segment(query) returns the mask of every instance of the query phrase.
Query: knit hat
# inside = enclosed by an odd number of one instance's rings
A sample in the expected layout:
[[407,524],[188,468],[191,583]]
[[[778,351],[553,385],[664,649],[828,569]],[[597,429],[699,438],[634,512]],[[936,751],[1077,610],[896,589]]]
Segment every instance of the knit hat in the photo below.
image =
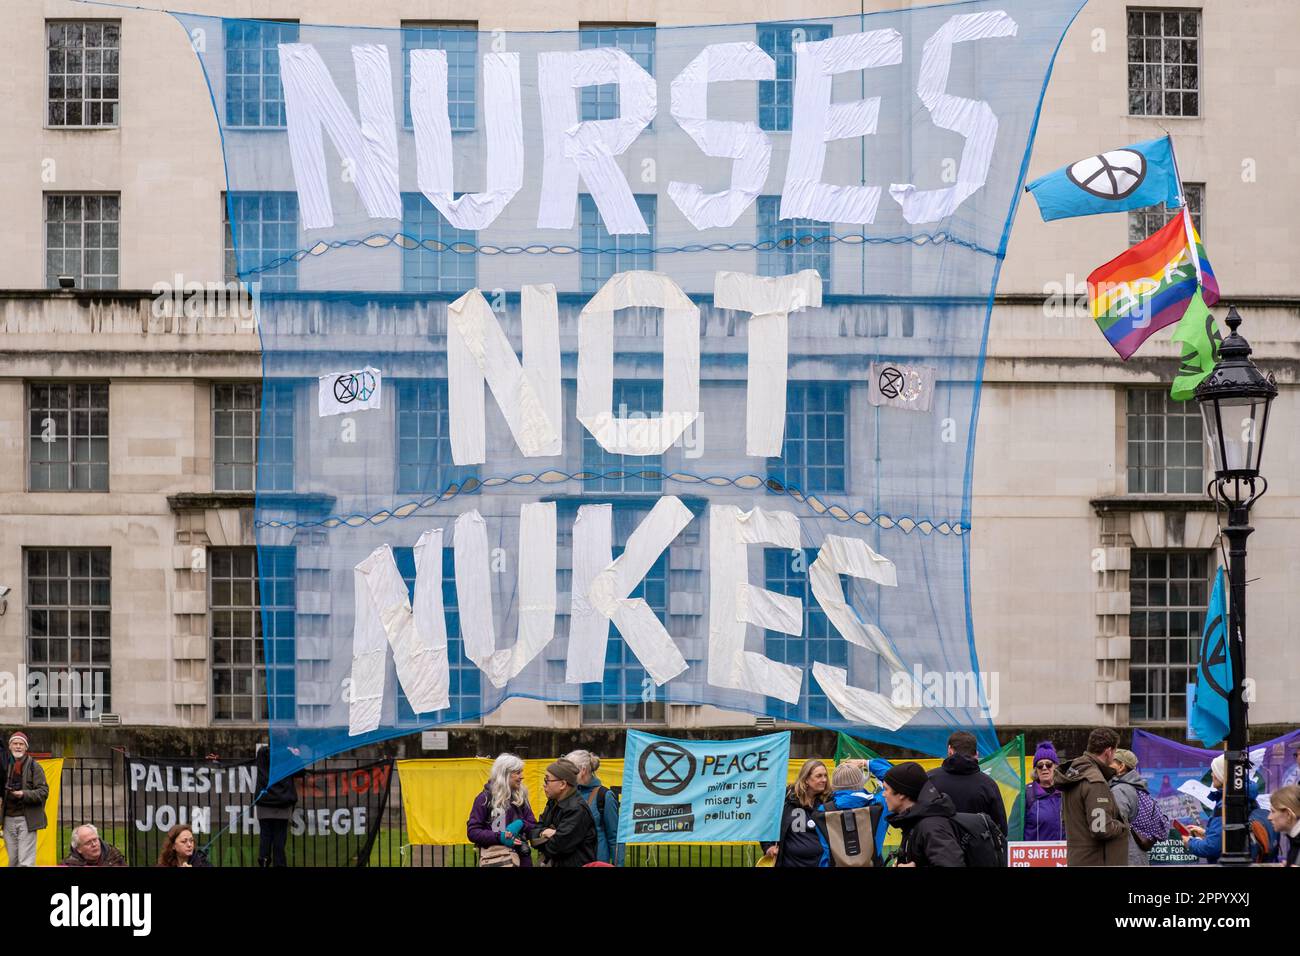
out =
[[1222,754],[1220,754],[1211,761],[1211,771],[1213,779],[1226,783],[1226,757]]
[[1048,740],[1039,743],[1035,751],[1033,761],[1035,765],[1043,760],[1050,760],[1054,765],[1060,763],[1057,753],[1052,742]]
[[861,789],[865,784],[864,774],[860,768],[847,762],[837,765],[833,773],[831,782],[833,790],[852,790]]
[[26,734],[21,731],[15,731],[8,740],[11,744],[15,739],[20,739],[24,744],[28,744],[28,739]]
[[921,791],[928,779],[926,772],[917,762],[904,762],[893,767],[885,774],[884,782],[894,791],[913,800],[918,798]]
[[553,778],[561,780],[571,786],[577,786],[578,769],[574,763],[562,757],[547,767],[547,773]]
[[1114,753],[1114,759],[1129,769],[1135,769],[1138,765],[1138,761],[1136,756],[1133,751],[1124,749],[1116,749]]

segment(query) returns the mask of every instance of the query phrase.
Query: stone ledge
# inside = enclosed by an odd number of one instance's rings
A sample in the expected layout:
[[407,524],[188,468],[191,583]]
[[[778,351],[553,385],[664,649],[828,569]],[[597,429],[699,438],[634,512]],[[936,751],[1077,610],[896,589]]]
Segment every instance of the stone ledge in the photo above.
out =
[[260,495],[250,492],[185,492],[167,497],[167,501],[172,512],[176,513],[211,510],[253,508],[258,504],[259,497],[262,506],[283,509],[294,509],[300,511],[327,512],[331,510],[336,500],[334,496],[315,493],[264,493]]
[[1089,504],[1098,516],[1111,513],[1160,512],[1212,512],[1216,510],[1216,502],[1205,496],[1117,496],[1089,500]]

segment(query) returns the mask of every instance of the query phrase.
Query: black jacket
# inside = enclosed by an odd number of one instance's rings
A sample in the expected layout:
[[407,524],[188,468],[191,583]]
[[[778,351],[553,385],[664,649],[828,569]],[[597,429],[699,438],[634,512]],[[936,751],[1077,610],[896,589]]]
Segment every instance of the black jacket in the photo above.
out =
[[539,821],[527,834],[533,840],[545,829],[554,828],[556,833],[548,840],[536,845],[544,862],[553,867],[581,867],[597,859],[597,835],[592,815],[575,790],[562,800],[548,802]]
[[929,779],[940,792],[950,797],[956,812],[987,813],[1006,837],[1008,826],[1003,799],[998,786],[990,776],[982,772],[976,759],[969,756],[954,754],[943,761],[942,765],[929,773]]
[[[824,814],[820,808],[810,809],[804,807],[796,800],[792,788],[787,790],[781,821],[780,835],[777,844],[779,850],[774,864],[779,867],[819,867],[823,849],[819,833],[824,824]],[[762,848],[765,853],[772,843],[761,843]]]
[[896,861],[900,863],[914,863],[918,867],[962,867],[966,865],[958,831],[958,825],[953,818],[956,812],[951,799],[937,790],[932,783],[927,782],[921,791],[915,804],[907,810],[890,818],[890,825],[899,828],[903,833]]
[[256,753],[256,791],[258,795],[254,802],[254,806],[270,808],[286,808],[295,806],[298,798],[293,776],[287,777],[268,785],[270,766],[270,747],[262,747]]

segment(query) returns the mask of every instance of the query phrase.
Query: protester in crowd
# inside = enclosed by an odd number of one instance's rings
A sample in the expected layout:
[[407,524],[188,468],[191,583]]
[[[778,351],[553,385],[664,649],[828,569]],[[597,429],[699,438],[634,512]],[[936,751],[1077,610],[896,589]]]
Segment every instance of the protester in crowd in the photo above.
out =
[[[822,807],[823,815],[827,811],[849,811],[862,808],[871,808],[870,818],[872,834],[877,828],[884,808],[883,803],[879,803],[865,789],[866,777],[863,770],[864,760],[855,759],[842,762],[836,766],[831,778],[832,794]],[[822,846],[822,856],[818,866],[831,867],[835,865],[832,855],[826,825],[817,829]],[[875,865],[882,865],[879,850],[874,853]]]
[[524,761],[514,754],[504,753],[496,757],[489,774],[489,781],[473,802],[467,824],[467,836],[470,842],[479,849],[481,866],[532,866],[531,853],[525,834],[537,823],[529,803],[527,789],[523,782]]
[[999,788],[992,778],[981,770],[978,759],[977,741],[974,735],[965,731],[956,731],[949,736],[947,756],[940,767],[930,772],[929,778],[939,792],[949,796],[957,812],[986,813],[1006,837],[1008,827],[1004,802]]
[[95,826],[88,823],[74,829],[72,835],[71,853],[62,861],[61,866],[76,867],[126,867],[127,863],[122,853],[110,845],[103,843]]
[[566,755],[566,759],[572,762],[579,770],[577,788],[579,796],[592,814],[598,838],[597,861],[622,866],[625,848],[618,845],[618,831],[620,807],[618,796],[611,790],[603,785],[597,774],[600,764],[599,757],[587,750],[575,750]]
[[901,830],[902,838],[894,863],[901,867],[962,867],[966,865],[952,799],[938,790],[917,762],[905,762],[896,765],[887,772],[884,779],[885,798],[890,812],[890,825]]
[[298,799],[295,782],[292,776],[270,783],[270,747],[262,743],[256,751],[256,790],[258,795],[253,803],[259,826],[259,840],[258,863],[260,867],[287,867],[286,847],[290,820]]
[[[1195,825],[1188,826],[1189,834],[1183,834],[1181,838],[1188,852],[1204,859],[1212,865],[1217,863],[1223,851],[1223,792],[1227,778],[1226,757],[1220,753],[1211,762],[1212,791],[1208,795],[1212,803],[1206,827]],[[1259,822],[1269,844],[1269,851],[1276,851],[1276,834],[1269,831],[1271,827],[1265,827],[1262,822],[1268,818],[1258,804],[1258,787],[1253,779],[1247,779],[1248,809],[1251,820]],[[1251,843],[1252,855],[1258,862],[1264,862],[1261,848],[1256,838],[1252,835]]]
[[1028,841],[1059,841],[1065,839],[1065,831],[1062,813],[1062,792],[1054,786],[1054,772],[1060,761],[1052,741],[1039,742],[1034,754],[1033,778],[1026,791],[1025,819],[1023,840]]
[[1108,728],[1096,728],[1089,735],[1085,753],[1066,765],[1056,767],[1053,778],[1056,787],[1062,791],[1062,814],[1065,822],[1068,866],[1127,866],[1129,826],[1119,818],[1108,782],[1116,774],[1111,764],[1119,741],[1116,732]]
[[[1139,773],[1137,757],[1131,750],[1116,749],[1110,765],[1115,772],[1109,783],[1118,816],[1129,828],[1127,866],[1148,866],[1150,846],[1145,849],[1139,844],[1139,833],[1137,827],[1140,807],[1151,801],[1148,783]],[[1165,835],[1168,836],[1168,821],[1165,820]],[[1163,817],[1158,808],[1154,811]]]
[[1294,759],[1294,763],[1286,772],[1281,782],[1281,786],[1300,785],[1300,746],[1297,746],[1293,755]]
[[35,866],[37,832],[47,826],[45,806],[49,791],[45,773],[37,761],[28,755],[28,738],[21,730],[11,735],[8,744],[9,756],[5,762],[6,793],[0,807],[0,815],[3,819],[3,836],[10,866]]
[[548,800],[540,820],[526,830],[544,865],[558,867],[580,867],[595,861],[598,843],[595,822],[577,792],[578,769],[571,761],[561,758],[547,767],[542,783]]
[[1286,842],[1286,848],[1282,858],[1285,866],[1292,867],[1297,865],[1300,854],[1300,787],[1294,784],[1281,787],[1270,794],[1271,808],[1269,812],[1269,820],[1276,831]]
[[169,830],[164,840],[156,867],[209,867],[210,863],[203,851],[197,849],[195,837],[191,828],[185,824],[177,824]]
[[819,867],[822,855],[822,842],[818,831],[821,825],[821,805],[831,795],[831,778],[824,761],[812,759],[806,761],[799,770],[794,783],[787,788],[778,841],[774,843],[763,843],[762,847],[767,856],[774,858],[777,867]]

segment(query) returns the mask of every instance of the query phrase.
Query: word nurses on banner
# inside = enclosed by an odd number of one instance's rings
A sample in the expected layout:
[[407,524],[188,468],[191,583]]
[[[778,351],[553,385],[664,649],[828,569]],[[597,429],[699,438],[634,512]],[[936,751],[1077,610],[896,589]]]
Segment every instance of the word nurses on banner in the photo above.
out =
[[323,417],[348,413],[361,410],[381,408],[382,388],[382,373],[377,369],[368,366],[363,369],[323,375],[318,378],[318,416]]
[[1067,867],[1067,841],[1026,841],[1024,842],[1009,842],[1008,847],[1008,866],[1013,867]]
[[628,730],[624,762],[623,799],[618,838],[620,843],[673,842],[741,842],[778,839],[784,801],[790,737],[788,732],[731,741],[697,740],[676,740]]

